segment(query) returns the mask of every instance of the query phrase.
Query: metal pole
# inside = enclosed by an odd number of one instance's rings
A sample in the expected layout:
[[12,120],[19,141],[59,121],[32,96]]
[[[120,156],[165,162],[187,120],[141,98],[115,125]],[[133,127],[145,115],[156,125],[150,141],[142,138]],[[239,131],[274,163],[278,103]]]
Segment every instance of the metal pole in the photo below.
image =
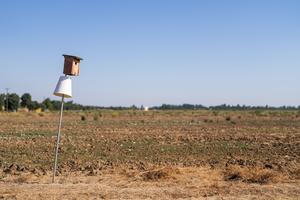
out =
[[60,114],[59,123],[58,130],[57,139],[55,151],[55,157],[53,171],[52,183],[54,183],[55,179],[56,172],[57,168],[57,164],[58,156],[59,147],[61,132],[62,119],[63,111],[64,101],[64,97],[63,95],[61,102],[61,107]]

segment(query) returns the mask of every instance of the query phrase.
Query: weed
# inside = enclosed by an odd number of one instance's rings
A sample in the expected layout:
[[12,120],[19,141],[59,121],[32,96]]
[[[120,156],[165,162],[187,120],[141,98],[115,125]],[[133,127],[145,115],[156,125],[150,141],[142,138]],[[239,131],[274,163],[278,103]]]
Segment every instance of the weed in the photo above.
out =
[[87,119],[88,118],[84,115],[81,115],[81,121],[86,121]]
[[231,117],[229,116],[228,116],[224,119],[227,121],[231,121]]

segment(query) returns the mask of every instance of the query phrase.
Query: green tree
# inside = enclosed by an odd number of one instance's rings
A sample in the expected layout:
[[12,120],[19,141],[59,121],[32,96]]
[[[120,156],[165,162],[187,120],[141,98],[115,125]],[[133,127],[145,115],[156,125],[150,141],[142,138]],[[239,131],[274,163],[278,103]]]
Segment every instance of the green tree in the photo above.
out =
[[0,94],[0,111],[3,111],[5,108],[5,94]]
[[22,107],[26,107],[29,108],[32,102],[32,98],[30,94],[28,93],[26,93],[22,95],[21,98],[21,105]]
[[52,105],[52,109],[55,110],[59,110],[61,105],[61,102],[56,100],[53,100],[51,101]]
[[16,93],[11,93],[13,94],[9,94],[8,97],[8,110],[11,111],[18,111],[19,106],[20,98]]
[[137,110],[138,109],[136,105],[132,105],[130,108],[134,110]]
[[48,98],[46,99],[42,102],[42,108],[43,110],[48,109],[49,110],[53,110],[53,105],[50,99]]
[[40,104],[36,101],[32,101],[28,107],[29,110],[35,110],[41,107]]

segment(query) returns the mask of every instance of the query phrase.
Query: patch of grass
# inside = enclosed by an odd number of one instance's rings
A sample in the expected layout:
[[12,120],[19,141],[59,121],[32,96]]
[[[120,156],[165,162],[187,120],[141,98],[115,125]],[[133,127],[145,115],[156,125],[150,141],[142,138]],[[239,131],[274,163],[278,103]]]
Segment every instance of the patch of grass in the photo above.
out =
[[115,111],[113,112],[112,112],[111,116],[114,118],[118,117],[120,115],[119,112]]
[[1,134],[0,137],[15,137],[26,138],[43,137],[50,137],[56,135],[56,133],[55,132],[43,131],[25,131],[21,132],[15,131],[17,132],[12,132],[4,134]]
[[24,176],[20,176],[18,177],[12,182],[20,184],[21,183],[26,183],[29,179],[30,178]]
[[266,111],[262,110],[255,110],[254,113],[256,116],[261,117],[268,116],[268,113]]
[[248,183],[253,183],[264,184],[272,182],[277,182],[279,177],[277,173],[275,171],[268,169],[264,169],[256,167],[245,167],[245,168],[238,166],[230,166],[225,169],[224,174],[224,180],[229,181],[240,181]]
[[177,168],[169,167],[165,167],[163,168],[152,170],[147,171],[141,174],[142,179],[145,181],[157,181],[163,179],[171,178],[174,175],[179,173],[179,170]]
[[289,176],[297,179],[300,179],[300,164],[293,164],[288,168],[288,172]]

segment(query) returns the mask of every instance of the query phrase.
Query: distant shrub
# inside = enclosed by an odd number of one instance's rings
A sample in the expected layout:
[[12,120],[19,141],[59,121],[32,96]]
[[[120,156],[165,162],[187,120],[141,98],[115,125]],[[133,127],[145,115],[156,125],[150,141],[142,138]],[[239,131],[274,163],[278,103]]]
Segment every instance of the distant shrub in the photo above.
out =
[[88,118],[84,115],[81,116],[81,121],[86,121],[87,119]]
[[231,117],[229,116],[228,116],[224,119],[227,121],[231,121]]

